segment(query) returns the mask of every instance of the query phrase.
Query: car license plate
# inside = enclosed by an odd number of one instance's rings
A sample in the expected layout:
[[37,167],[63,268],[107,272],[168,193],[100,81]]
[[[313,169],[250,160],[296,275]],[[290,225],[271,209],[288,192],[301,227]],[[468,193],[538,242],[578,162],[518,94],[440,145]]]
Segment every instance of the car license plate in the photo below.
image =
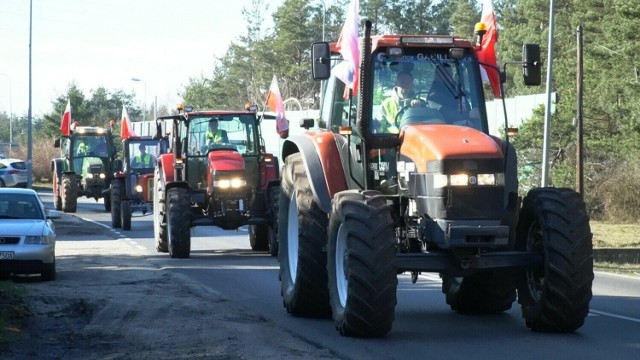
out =
[[14,259],[14,252],[10,251],[0,251],[0,260],[10,260]]

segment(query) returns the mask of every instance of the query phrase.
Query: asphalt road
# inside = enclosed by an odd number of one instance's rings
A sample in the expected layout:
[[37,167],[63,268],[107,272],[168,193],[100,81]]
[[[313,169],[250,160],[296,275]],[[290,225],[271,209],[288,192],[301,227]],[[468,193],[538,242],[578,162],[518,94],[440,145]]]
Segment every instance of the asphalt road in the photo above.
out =
[[[516,302],[509,312],[493,316],[465,316],[452,312],[446,304],[437,274],[423,274],[416,284],[412,284],[408,275],[400,275],[394,328],[386,337],[379,339],[356,339],[339,336],[330,319],[306,319],[289,316],[283,308],[279,288],[277,259],[265,253],[251,251],[246,230],[224,231],[214,227],[194,228],[192,235],[192,254],[190,259],[172,259],[166,254],[156,253],[154,244],[152,216],[134,214],[131,231],[110,229],[110,218],[101,201],[81,200],[75,216],[104,225],[104,232],[88,235],[92,237],[125,238],[143,250],[145,260],[152,261],[222,294],[229,300],[252,311],[287,332],[327,350],[337,358],[350,359],[458,359],[514,359],[640,359],[640,279],[596,272],[590,313],[583,328],[572,334],[550,334],[533,332],[526,328]],[[42,199],[51,207],[50,195],[44,194]]]

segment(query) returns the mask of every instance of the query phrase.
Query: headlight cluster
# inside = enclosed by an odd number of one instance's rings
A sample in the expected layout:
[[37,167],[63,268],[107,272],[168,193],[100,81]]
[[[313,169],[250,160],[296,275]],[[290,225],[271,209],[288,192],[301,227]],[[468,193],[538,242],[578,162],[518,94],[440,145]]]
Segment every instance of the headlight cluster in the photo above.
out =
[[224,179],[216,180],[213,182],[213,186],[219,188],[225,189],[232,188],[240,188],[246,186],[246,180],[241,178],[234,178],[230,179]]
[[141,193],[143,192],[143,188],[141,184],[140,186],[139,184],[135,186],[135,192],[137,193]]
[[450,175],[442,174],[433,174],[434,184],[434,188],[442,188],[448,186],[456,187],[467,186],[491,186],[504,185],[504,174],[500,173],[496,174],[477,174],[473,175],[463,174],[454,174]]
[[44,245],[51,244],[55,240],[55,236],[26,236],[25,240],[25,244]]

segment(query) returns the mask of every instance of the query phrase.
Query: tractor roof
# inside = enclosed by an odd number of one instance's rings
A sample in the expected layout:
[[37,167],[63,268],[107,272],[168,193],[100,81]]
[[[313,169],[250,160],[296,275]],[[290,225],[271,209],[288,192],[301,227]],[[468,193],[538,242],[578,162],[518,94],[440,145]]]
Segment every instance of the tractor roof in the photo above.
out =
[[[381,47],[416,47],[420,48],[429,47],[433,48],[454,47],[466,47],[470,48],[474,46],[468,41],[455,36],[441,35],[379,35],[371,37],[372,45],[372,52]],[[331,51],[334,52],[338,52],[337,43],[330,43]]]

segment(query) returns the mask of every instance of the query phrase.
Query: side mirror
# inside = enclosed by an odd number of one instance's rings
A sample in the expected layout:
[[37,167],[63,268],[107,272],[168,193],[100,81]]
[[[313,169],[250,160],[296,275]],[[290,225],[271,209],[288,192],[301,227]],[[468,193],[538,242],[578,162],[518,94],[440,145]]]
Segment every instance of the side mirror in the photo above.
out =
[[330,76],[330,48],[328,42],[317,42],[312,44],[312,49],[311,53],[312,61],[312,73],[313,79],[318,80],[327,80]]
[[310,118],[305,118],[307,119],[302,119],[300,122],[300,127],[304,128],[307,130],[308,130],[314,126],[314,119]]
[[524,44],[522,54],[523,70],[523,74],[524,84],[528,86],[537,86],[541,84],[541,66],[542,64],[540,58],[540,46],[537,44]]

